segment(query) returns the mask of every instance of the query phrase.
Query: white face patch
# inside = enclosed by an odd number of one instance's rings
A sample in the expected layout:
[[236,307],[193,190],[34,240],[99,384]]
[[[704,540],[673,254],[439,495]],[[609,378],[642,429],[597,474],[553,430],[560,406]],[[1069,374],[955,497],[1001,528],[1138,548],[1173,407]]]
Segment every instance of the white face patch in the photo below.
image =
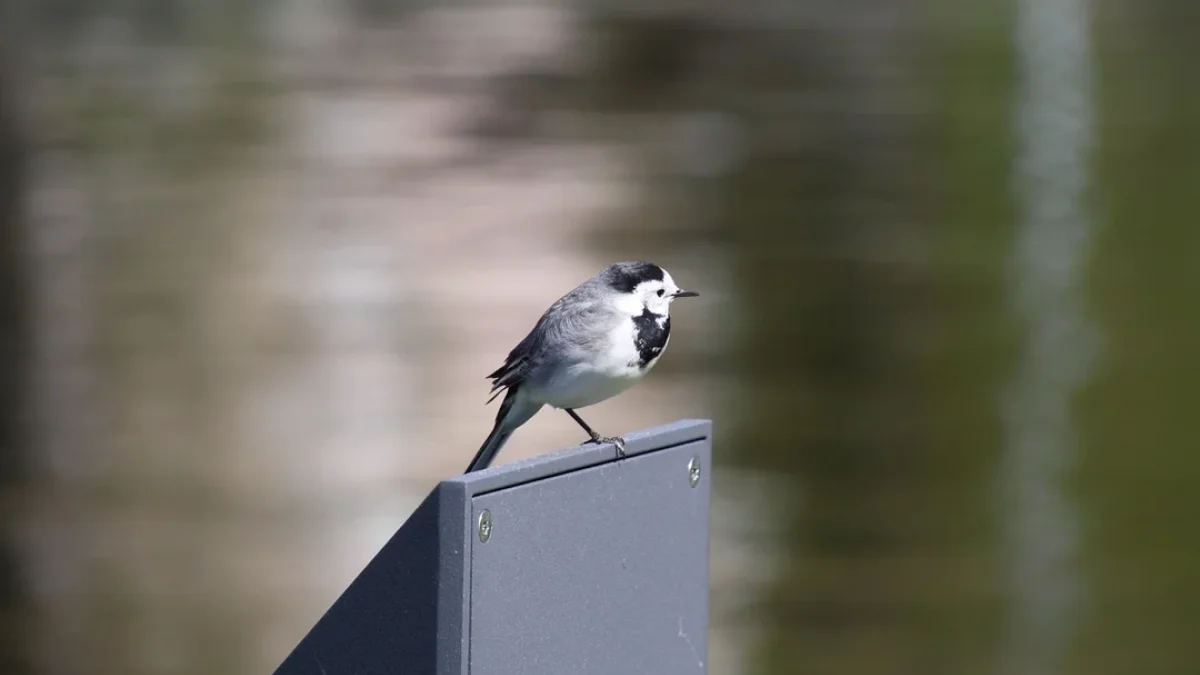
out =
[[668,314],[670,305],[674,298],[674,295],[679,289],[669,274],[664,269],[664,277],[662,281],[652,280],[644,282],[635,289],[635,294],[639,295],[642,306],[648,308],[652,313],[664,316]]
[[662,281],[652,279],[641,283],[630,293],[622,294],[614,300],[615,306],[624,313],[633,316],[640,315],[646,309],[655,314],[663,316],[668,315],[670,305],[679,289],[669,274],[664,269],[664,277]]

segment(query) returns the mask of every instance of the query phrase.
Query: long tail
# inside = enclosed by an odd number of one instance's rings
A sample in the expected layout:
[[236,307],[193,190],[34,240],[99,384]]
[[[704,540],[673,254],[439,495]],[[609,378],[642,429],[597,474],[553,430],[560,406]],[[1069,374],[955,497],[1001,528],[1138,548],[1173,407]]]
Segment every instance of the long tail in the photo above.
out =
[[512,435],[512,431],[506,431],[503,427],[503,421],[498,419],[490,433],[464,473],[469,473],[487,468]]
[[530,419],[542,406],[528,402],[524,397],[519,396],[517,387],[508,389],[498,412],[493,428],[464,473],[481,470],[490,466],[495,457],[510,438],[515,429]]

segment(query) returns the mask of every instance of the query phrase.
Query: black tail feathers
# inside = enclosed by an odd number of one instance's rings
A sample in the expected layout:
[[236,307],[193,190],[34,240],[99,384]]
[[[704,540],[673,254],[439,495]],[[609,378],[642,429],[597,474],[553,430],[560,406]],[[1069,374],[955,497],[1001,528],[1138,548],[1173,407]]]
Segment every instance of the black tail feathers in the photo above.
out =
[[500,407],[492,430],[474,457],[464,473],[468,473],[484,469],[490,466],[495,457],[511,436],[513,431],[506,429],[505,419],[514,405],[516,392],[515,388],[511,388],[506,391],[506,395]]

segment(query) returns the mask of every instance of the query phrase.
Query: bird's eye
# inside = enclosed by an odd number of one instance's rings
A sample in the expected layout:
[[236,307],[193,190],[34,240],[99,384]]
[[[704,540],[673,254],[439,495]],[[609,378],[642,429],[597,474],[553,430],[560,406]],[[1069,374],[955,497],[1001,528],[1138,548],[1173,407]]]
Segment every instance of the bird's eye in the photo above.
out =
[[664,289],[661,289],[661,288],[657,290],[657,295],[658,297],[662,297],[664,294]]

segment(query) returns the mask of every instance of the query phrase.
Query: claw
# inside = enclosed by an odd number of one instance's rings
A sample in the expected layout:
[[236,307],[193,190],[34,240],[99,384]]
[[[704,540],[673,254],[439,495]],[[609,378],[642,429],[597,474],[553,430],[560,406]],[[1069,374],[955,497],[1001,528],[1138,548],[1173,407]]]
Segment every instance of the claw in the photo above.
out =
[[626,457],[625,440],[620,437],[598,437],[588,439],[583,443],[608,444],[610,443],[616,446],[618,457]]
[[618,457],[625,457],[626,455],[625,442],[623,438],[619,437],[608,437],[600,439],[603,443],[611,443],[616,446]]

